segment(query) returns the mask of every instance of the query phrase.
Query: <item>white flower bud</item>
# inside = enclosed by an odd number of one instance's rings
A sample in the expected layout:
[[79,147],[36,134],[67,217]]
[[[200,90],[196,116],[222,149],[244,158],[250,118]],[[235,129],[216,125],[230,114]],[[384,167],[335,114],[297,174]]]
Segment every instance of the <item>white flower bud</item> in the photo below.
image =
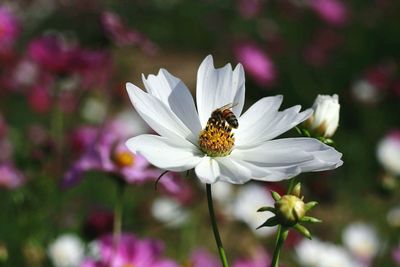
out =
[[338,127],[339,121],[339,115],[340,107],[338,99],[338,95],[334,94],[336,95],[331,96],[327,95],[318,95],[312,107],[314,111],[313,115],[308,119],[306,123],[311,131],[315,132],[317,135],[328,138],[332,136],[335,132]]

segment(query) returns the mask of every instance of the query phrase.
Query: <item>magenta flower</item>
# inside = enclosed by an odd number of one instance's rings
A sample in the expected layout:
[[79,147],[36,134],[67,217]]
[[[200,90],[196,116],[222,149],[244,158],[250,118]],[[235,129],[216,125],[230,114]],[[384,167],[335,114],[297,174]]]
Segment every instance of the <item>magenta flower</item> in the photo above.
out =
[[0,6],[0,54],[5,53],[10,49],[11,49],[13,45],[18,37],[20,32],[20,25],[19,21],[15,15],[6,7],[2,6]]
[[245,70],[254,80],[260,87],[269,86],[276,80],[277,72],[274,64],[267,54],[256,44],[251,42],[243,42],[237,44],[234,49],[234,53],[236,57],[237,61],[241,62]]
[[235,262],[232,266],[233,267],[260,267],[269,266],[271,259],[270,255],[267,253],[262,248],[258,248],[260,249],[255,250],[251,258],[249,259],[240,259]]
[[148,239],[137,239],[134,235],[125,233],[121,235],[118,244],[114,244],[112,235],[107,235],[96,241],[95,246],[97,246],[98,252],[96,259],[89,259],[85,260],[81,267],[124,267],[128,266],[143,267],[178,267],[178,264],[168,259],[161,257],[164,250],[164,246],[160,241]]
[[[98,130],[95,137],[92,129],[88,131],[81,129],[86,132],[82,135],[88,135],[83,138],[92,138],[93,142],[84,144],[86,148],[80,157],[67,172],[64,177],[62,183],[62,187],[69,187],[78,183],[83,177],[85,171],[98,171],[110,173],[122,179],[129,184],[141,184],[150,181],[155,181],[157,177],[161,174],[160,170],[151,167],[148,161],[140,155],[133,154],[124,144],[126,137],[121,136],[121,129],[114,128],[117,125],[111,122],[102,129]],[[159,181],[167,191],[172,191],[176,190],[176,185],[174,181],[170,179],[169,175],[165,175],[168,177],[164,177]]]
[[102,24],[105,31],[108,36],[115,44],[119,46],[136,45],[140,47],[143,51],[149,54],[153,54],[156,52],[157,48],[155,44],[143,34],[136,30],[128,28],[117,14],[109,11],[105,11],[107,12],[103,12],[101,19]]
[[399,266],[400,266],[400,244],[399,246],[393,249],[392,252],[392,258],[395,263]]
[[221,265],[219,259],[214,256],[206,250],[204,249],[198,249],[193,252],[192,253],[189,262],[188,266],[195,267],[220,267]]
[[310,3],[311,7],[318,16],[323,20],[329,24],[333,25],[340,26],[344,25],[348,20],[348,10],[346,5],[342,1],[338,0],[311,0]]
[[59,37],[55,36],[44,36],[37,39],[35,39],[29,44],[28,49],[28,54],[30,58],[36,62],[45,69],[51,72],[59,73],[65,72],[69,70],[71,58],[75,52],[74,48],[68,44],[63,40]]
[[14,167],[12,163],[7,162],[5,163],[0,163],[0,188],[13,189],[15,189],[23,185],[25,181],[25,177],[19,170]]

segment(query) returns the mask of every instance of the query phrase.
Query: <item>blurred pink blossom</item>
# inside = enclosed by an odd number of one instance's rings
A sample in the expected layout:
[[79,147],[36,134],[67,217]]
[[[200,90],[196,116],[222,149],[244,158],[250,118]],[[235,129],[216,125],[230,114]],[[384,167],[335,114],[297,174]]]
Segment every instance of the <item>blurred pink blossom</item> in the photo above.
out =
[[235,262],[232,266],[235,267],[261,267],[268,266],[271,261],[271,257],[264,249],[260,248],[259,248],[254,251],[253,252],[252,257],[249,259],[240,259]]
[[[84,152],[66,173],[62,182],[62,187],[69,187],[74,185],[82,179],[85,172],[93,170],[111,173],[129,184],[141,184],[150,181],[155,181],[161,173],[161,171],[150,166],[149,162],[145,158],[140,155],[136,155],[129,151],[125,144],[125,138],[119,135],[119,129],[116,129],[111,121],[103,129],[99,130],[94,142],[86,148]],[[176,186],[174,182],[169,179],[168,175],[160,180],[160,184],[167,190],[171,187],[173,191]],[[85,133],[91,135],[91,132]]]
[[262,0],[237,0],[237,7],[239,12],[241,16],[248,19],[256,17],[262,10]]
[[41,66],[48,71],[58,73],[63,73],[69,70],[71,58],[75,52],[75,48],[69,44],[59,36],[51,35],[36,38],[28,44],[27,52],[30,58],[36,62]]
[[87,237],[91,240],[92,240],[99,237],[111,232],[113,228],[114,216],[115,215],[111,212],[103,210],[93,210],[88,216],[86,219],[84,226],[84,232]]
[[252,42],[242,42],[237,44],[234,48],[234,53],[237,60],[239,62],[242,64],[246,72],[259,86],[266,87],[272,85],[275,80],[277,75],[277,71],[273,62],[267,54],[256,44]]
[[314,10],[319,17],[329,24],[339,26],[343,25],[348,21],[349,13],[347,6],[340,0],[311,0],[310,3],[311,8]]
[[46,113],[50,111],[52,104],[52,99],[48,86],[45,84],[40,84],[33,86],[28,92],[27,99],[29,105],[34,112],[41,113]]
[[221,265],[219,259],[208,251],[204,249],[200,248],[199,248],[192,252],[190,258],[189,263],[188,265],[192,267],[220,267]]
[[400,266],[400,244],[399,246],[393,249],[392,252],[392,258],[395,263],[399,266]]
[[98,248],[99,252],[97,259],[89,259],[85,260],[81,267],[115,267],[134,266],[169,267],[178,267],[179,265],[173,261],[162,257],[164,247],[161,241],[149,239],[139,239],[131,234],[125,233],[121,235],[118,243],[114,244],[113,236],[107,235],[97,240],[95,244]]
[[335,31],[328,29],[324,28],[324,29],[317,31],[315,35],[311,41],[307,46],[305,50],[304,55],[306,62],[311,65],[318,67],[326,65],[329,61],[331,55],[332,56],[334,51],[342,42],[342,38]]
[[153,42],[142,33],[136,30],[129,28],[128,27],[117,14],[109,11],[102,12],[101,21],[104,29],[106,33],[109,37],[116,45],[121,46],[134,45],[138,46],[145,52],[152,55],[156,53],[157,47]]
[[18,19],[8,8],[4,6],[0,6],[0,54],[4,54],[8,53],[8,51],[12,49],[14,44],[20,33],[20,24]]
[[14,167],[12,163],[7,162],[5,163],[0,163],[0,187],[8,189],[15,189],[21,186],[25,183],[25,176],[19,170]]

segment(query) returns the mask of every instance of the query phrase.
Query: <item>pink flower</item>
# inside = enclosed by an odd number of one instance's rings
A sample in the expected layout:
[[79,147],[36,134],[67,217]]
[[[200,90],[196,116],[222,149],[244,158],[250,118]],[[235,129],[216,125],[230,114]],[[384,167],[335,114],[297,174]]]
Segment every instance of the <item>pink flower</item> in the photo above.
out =
[[7,53],[8,50],[12,49],[13,45],[18,37],[20,32],[20,25],[19,21],[15,15],[6,7],[2,6],[0,6],[0,54]]
[[251,42],[243,42],[236,45],[234,49],[234,53],[236,57],[237,61],[243,64],[243,66],[246,71],[255,81],[259,86],[269,86],[276,80],[277,72],[274,64],[267,54],[256,44]]
[[240,259],[233,263],[232,267],[261,267],[268,266],[271,261],[271,259],[270,255],[265,252],[266,251],[261,248],[260,248],[253,252],[253,257],[249,259]]
[[[122,179],[129,184],[142,184],[149,181],[155,181],[157,177],[161,174],[160,170],[151,167],[148,161],[140,155],[133,154],[125,145],[125,137],[120,135],[120,129],[115,129],[115,123],[111,122],[102,129],[98,130],[97,135],[93,140],[95,140],[92,144],[88,145],[83,153],[67,172],[64,177],[62,183],[62,187],[69,187],[78,183],[82,179],[85,172],[93,170],[111,173]],[[175,184],[168,174],[160,180],[160,184],[168,191],[176,188]],[[86,132],[90,136],[94,133]]]
[[44,113],[49,112],[50,109],[52,105],[52,98],[48,89],[47,85],[43,84],[38,84],[30,89],[28,93],[28,102],[31,108],[34,112],[40,113]]
[[206,250],[204,249],[198,249],[191,253],[192,254],[188,265],[192,267],[220,267],[221,265],[219,259]]
[[7,163],[1,163],[0,166],[0,188],[2,187],[8,189],[15,189],[23,185],[25,181],[25,178],[23,174],[10,163],[6,162]]
[[59,37],[51,35],[53,36],[44,36],[33,40],[28,46],[28,54],[31,58],[45,69],[51,72],[60,73],[65,72],[69,70],[71,58],[75,52],[74,48],[68,44],[63,40]]
[[178,267],[178,264],[168,259],[163,258],[162,255],[164,248],[163,244],[159,241],[150,239],[138,239],[132,234],[125,233],[121,235],[118,244],[114,244],[112,235],[104,236],[96,242],[99,252],[98,259],[87,259],[80,267],[122,267],[126,266],[145,267]]
[[400,244],[399,246],[393,249],[392,252],[392,258],[397,265],[400,266]]
[[333,25],[340,26],[344,25],[348,20],[348,11],[347,7],[344,3],[339,0],[311,0],[310,3],[311,7],[318,16],[326,22]]
[[116,14],[110,11],[106,11],[102,13],[101,21],[103,26],[106,33],[109,37],[115,44],[119,46],[136,45],[140,47],[143,51],[149,54],[156,54],[157,48],[155,44],[143,34],[136,30],[128,28],[123,22],[121,18]]

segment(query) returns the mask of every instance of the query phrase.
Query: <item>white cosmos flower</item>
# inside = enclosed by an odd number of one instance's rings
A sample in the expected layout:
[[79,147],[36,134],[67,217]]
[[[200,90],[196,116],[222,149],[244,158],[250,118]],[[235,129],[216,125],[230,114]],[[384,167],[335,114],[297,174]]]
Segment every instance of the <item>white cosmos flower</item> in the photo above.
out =
[[379,245],[379,239],[377,234],[374,228],[367,224],[362,222],[356,222],[347,226],[344,231],[342,235],[344,245],[348,248],[350,252],[358,258],[364,260],[368,262],[378,253]]
[[59,267],[74,267],[79,266],[83,259],[84,255],[84,244],[78,236],[71,234],[64,234],[59,237],[52,243],[50,245],[48,249],[48,254],[54,266]]
[[[242,65],[238,64],[233,71],[230,63],[219,69],[214,68],[212,56],[207,56],[200,66],[197,75],[197,109],[189,91],[182,81],[162,68],[157,75],[142,76],[147,93],[129,82],[126,86],[131,102],[139,114],[158,135],[142,135],[134,137],[127,141],[127,145],[133,152],[142,154],[148,161],[159,168],[174,171],[184,171],[194,168],[197,176],[203,183],[213,183],[220,180],[238,184],[244,183],[251,179],[266,181],[277,181],[293,177],[302,172],[330,170],[342,165],[341,153],[313,138],[291,138],[271,140],[305,120],[312,114],[312,109],[300,112],[301,106],[295,106],[282,111],[278,111],[282,101],[282,96],[266,97],[261,99],[242,114],[245,97],[245,79]],[[211,113],[227,104],[236,104],[231,108],[238,120],[239,125],[237,129],[233,129],[234,136],[232,136],[229,128],[216,123],[208,123]]]

